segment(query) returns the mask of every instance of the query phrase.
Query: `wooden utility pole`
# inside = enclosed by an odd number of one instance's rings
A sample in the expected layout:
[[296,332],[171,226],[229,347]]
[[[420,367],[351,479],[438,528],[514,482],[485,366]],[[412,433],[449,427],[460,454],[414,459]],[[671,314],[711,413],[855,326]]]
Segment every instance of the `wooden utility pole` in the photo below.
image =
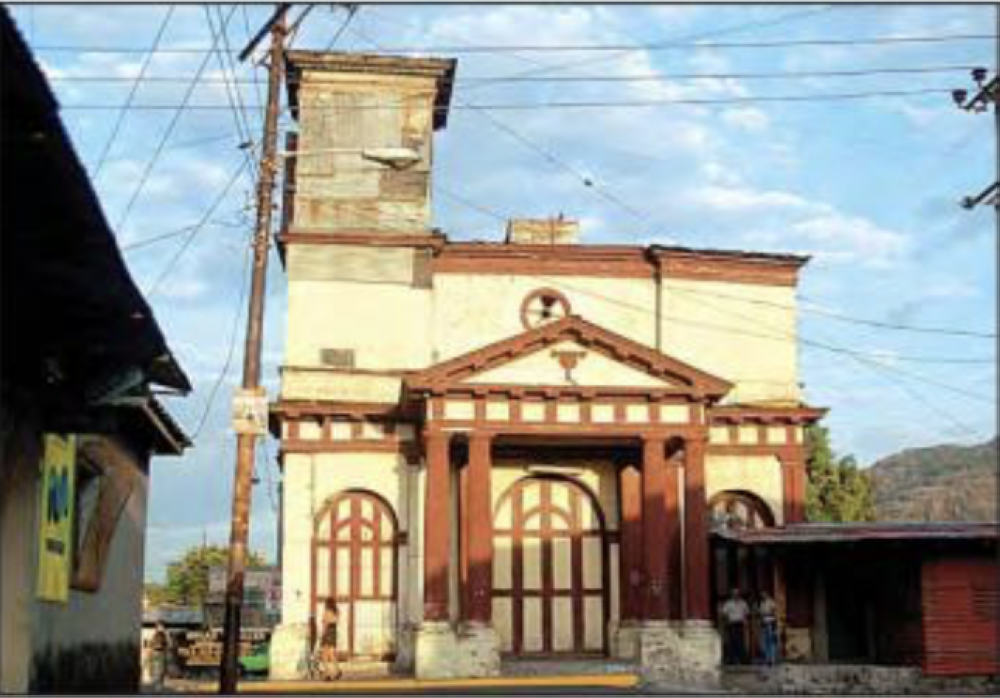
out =
[[276,170],[277,130],[288,4],[281,4],[264,27],[241,54],[241,58],[248,56],[268,31],[271,37],[268,72],[268,90],[257,197],[258,201],[256,228],[253,246],[253,266],[243,369],[242,389],[234,396],[234,426],[237,433],[237,456],[234,483],[230,542],[225,601],[224,630],[219,690],[223,694],[235,694],[237,689],[241,620],[248,541],[253,468],[257,437],[266,434],[267,400],[260,384],[265,288],[272,217],[273,192]]

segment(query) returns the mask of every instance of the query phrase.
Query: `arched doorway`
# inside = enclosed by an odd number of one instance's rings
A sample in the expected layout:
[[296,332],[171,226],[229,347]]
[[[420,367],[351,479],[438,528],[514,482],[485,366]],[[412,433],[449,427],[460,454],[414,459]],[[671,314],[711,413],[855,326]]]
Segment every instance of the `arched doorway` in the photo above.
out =
[[604,519],[596,498],[580,483],[560,477],[529,477],[515,483],[500,499],[494,513],[494,559],[493,616],[503,652],[519,655],[602,655],[607,653],[608,587],[608,563]]
[[[738,589],[746,600],[752,604],[759,600],[762,591],[774,596],[774,566],[766,551],[750,547],[725,544],[716,539],[712,549],[712,569],[713,613],[718,614],[721,605],[733,589]],[[709,500],[709,520],[713,530],[730,529],[754,529],[775,526],[775,520],[771,510],[763,500],[749,491],[720,491]],[[758,636],[760,630],[755,623],[749,623],[747,629],[746,646],[754,658],[760,654]]]
[[339,616],[337,646],[338,656],[347,659],[392,659],[395,654],[397,599],[397,542],[398,530],[395,516],[390,506],[379,496],[366,491],[347,491],[332,497],[315,518],[312,554],[312,574],[311,615],[314,638],[320,632],[319,624],[326,599],[333,597],[336,601]]

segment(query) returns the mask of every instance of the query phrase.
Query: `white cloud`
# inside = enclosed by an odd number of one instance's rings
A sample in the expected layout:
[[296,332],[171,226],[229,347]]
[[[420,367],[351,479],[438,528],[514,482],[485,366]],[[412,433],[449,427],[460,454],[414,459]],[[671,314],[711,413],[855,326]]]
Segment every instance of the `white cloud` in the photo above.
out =
[[727,109],[722,112],[722,117],[723,122],[753,134],[758,134],[766,130],[770,124],[770,119],[766,113],[760,109],[749,107],[751,108],[743,108]]

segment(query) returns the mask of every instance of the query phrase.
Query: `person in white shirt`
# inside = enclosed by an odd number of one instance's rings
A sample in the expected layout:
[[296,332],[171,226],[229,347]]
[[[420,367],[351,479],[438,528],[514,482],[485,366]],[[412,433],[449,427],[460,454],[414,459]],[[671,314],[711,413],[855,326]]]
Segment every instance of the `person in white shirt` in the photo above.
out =
[[745,641],[746,625],[750,612],[749,606],[741,595],[739,589],[733,588],[730,596],[722,606],[721,613],[724,626],[724,664],[742,664],[746,662]]

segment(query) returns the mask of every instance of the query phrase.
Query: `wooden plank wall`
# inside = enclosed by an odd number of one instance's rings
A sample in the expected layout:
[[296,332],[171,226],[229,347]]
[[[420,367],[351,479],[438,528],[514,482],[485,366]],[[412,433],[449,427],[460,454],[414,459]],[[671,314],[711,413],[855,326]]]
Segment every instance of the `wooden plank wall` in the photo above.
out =
[[924,653],[923,664],[924,673],[930,676],[952,676],[995,675],[1000,673],[1000,661],[998,655],[998,573],[995,555],[969,556],[949,557],[925,561],[922,571],[922,596]]

